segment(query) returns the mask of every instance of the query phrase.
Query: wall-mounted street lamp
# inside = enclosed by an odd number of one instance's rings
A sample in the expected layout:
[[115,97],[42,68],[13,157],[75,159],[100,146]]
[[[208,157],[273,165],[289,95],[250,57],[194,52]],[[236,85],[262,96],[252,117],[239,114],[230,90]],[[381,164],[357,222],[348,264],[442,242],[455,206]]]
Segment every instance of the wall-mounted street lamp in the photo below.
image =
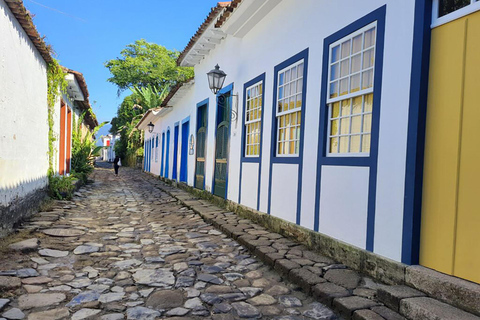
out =
[[147,125],[148,127],[149,134],[150,133],[152,133],[154,128],[154,124],[151,122]]
[[209,87],[214,94],[217,94],[222,88],[226,77],[226,73],[221,70],[220,69],[219,65],[217,64],[214,69],[213,69],[207,73]]
[[236,97],[235,104],[235,108],[227,110],[231,113],[231,120],[235,122],[235,128],[237,122],[238,98],[238,94],[231,94],[227,96],[226,94],[217,94],[222,88],[227,75],[224,71],[220,70],[218,63],[213,70],[208,72],[207,75],[209,87],[212,92],[217,95],[218,102],[221,102],[221,106],[225,106],[225,100],[230,96]]

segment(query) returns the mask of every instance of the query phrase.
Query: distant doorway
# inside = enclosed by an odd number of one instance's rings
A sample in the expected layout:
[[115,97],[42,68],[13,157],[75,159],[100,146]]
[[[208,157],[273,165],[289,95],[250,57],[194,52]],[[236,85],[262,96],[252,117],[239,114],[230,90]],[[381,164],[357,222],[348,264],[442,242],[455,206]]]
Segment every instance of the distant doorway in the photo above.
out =
[[196,148],[196,157],[195,178],[195,182],[194,186],[199,189],[205,189],[205,165],[206,149],[207,127],[207,108],[208,104],[205,103],[197,107],[197,122],[196,141],[197,139]]
[[189,130],[189,122],[188,120],[182,124],[182,133],[181,140],[182,138],[181,147],[180,172],[180,181],[183,182],[187,183],[188,173],[188,140],[190,131]]
[[174,128],[174,138],[173,155],[173,159],[172,176],[172,180],[177,180],[177,173],[178,167],[177,163],[178,159],[178,150],[179,130],[179,126],[177,123]]

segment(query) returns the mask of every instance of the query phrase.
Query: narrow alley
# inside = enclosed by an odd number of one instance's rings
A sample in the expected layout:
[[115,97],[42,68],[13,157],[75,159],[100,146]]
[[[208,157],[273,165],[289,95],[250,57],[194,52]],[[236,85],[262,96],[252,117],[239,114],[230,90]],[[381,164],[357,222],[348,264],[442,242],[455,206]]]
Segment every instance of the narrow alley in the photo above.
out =
[[[336,319],[335,315],[326,307],[302,293],[299,287],[284,281],[279,274],[253,257],[245,248],[207,223],[199,216],[158,187],[162,182],[135,169],[121,168],[119,177],[115,176],[109,164],[101,163],[92,176],[95,182],[87,185],[76,192],[72,201],[56,201],[50,211],[40,212],[24,223],[18,234],[5,239],[16,244],[3,246],[4,254],[0,266],[1,273],[0,280],[2,317],[9,319],[105,319],[156,319],[168,317],[172,319],[227,319],[250,318],[275,319]],[[258,234],[275,236],[258,226]]]

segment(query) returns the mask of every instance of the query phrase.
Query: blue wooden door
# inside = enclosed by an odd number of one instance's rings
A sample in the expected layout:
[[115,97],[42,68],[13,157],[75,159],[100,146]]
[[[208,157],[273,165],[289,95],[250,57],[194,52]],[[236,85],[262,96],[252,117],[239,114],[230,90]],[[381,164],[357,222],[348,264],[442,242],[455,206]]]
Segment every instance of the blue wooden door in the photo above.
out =
[[188,151],[189,129],[189,121],[187,121],[182,124],[182,136],[181,149],[180,170],[180,181],[183,182],[187,182],[188,174]]
[[162,143],[161,160],[161,167],[160,176],[164,176],[164,159],[165,143],[165,132],[163,132],[162,135]]
[[177,166],[178,148],[179,128],[178,123],[174,128],[174,141],[173,158],[172,177],[173,180],[177,180]]
[[196,157],[195,178],[195,182],[194,186],[199,189],[205,189],[205,168],[206,148],[207,126],[207,104],[199,106],[197,112],[197,125],[196,138],[197,142],[196,147]]
[[170,141],[170,130],[167,130],[166,139],[166,151],[165,168],[165,177],[168,178],[169,174],[169,159]]
[[213,193],[219,197],[226,198],[227,186],[228,157],[229,151],[230,114],[230,100],[231,98],[229,93],[218,96],[217,101],[216,137],[215,138],[215,164]]

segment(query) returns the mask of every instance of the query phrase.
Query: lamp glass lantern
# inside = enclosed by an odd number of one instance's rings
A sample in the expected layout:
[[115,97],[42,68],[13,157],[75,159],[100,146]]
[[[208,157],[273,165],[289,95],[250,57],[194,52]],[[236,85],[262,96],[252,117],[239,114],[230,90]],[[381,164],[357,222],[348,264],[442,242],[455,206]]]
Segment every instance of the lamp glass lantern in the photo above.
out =
[[154,128],[154,124],[151,122],[147,125],[148,127],[149,134],[150,133],[152,133]]
[[217,94],[222,88],[226,77],[226,73],[220,69],[219,65],[217,64],[214,69],[213,69],[207,73],[209,87],[214,94]]

